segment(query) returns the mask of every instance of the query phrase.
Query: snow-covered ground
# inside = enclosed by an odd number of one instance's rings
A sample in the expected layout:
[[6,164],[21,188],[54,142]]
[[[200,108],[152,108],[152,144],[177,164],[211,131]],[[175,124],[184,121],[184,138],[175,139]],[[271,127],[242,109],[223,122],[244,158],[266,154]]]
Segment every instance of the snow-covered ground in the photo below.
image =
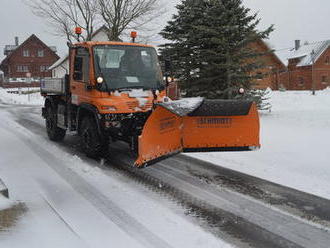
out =
[[[33,104],[42,106],[43,100],[39,93],[35,93],[33,102],[25,95],[10,94],[0,88],[0,175],[7,185],[14,200],[24,201],[28,209],[26,213],[12,230],[0,233],[0,247],[102,247],[106,246],[123,247],[233,247],[226,242],[215,237],[187,219],[183,209],[161,198],[155,193],[139,188],[127,178],[114,172],[107,174],[96,165],[97,161],[91,162],[65,152],[57,145],[48,141],[44,136],[39,136],[23,127],[15,121],[15,115],[10,114],[20,108],[19,113],[26,114],[26,120],[44,125]],[[192,154],[190,155],[235,170],[330,199],[330,155],[329,151],[330,129],[330,90],[325,90],[313,96],[308,92],[273,92],[272,101],[273,109],[271,113],[265,112],[261,113],[261,137],[262,147],[259,151],[230,153],[206,153]],[[28,106],[15,106],[20,104],[27,104]]]
[[65,152],[61,147],[51,142],[44,136],[36,134],[17,123],[16,119],[22,117],[21,121],[30,121],[39,125],[44,123],[35,107],[27,106],[13,106],[2,103],[16,101],[15,95],[8,95],[11,99],[0,97],[0,176],[9,188],[11,198],[25,203],[27,211],[10,230],[0,231],[0,247],[20,248],[24,247],[29,248],[39,247],[52,248],[116,247],[120,248],[159,247],[165,248],[184,247],[202,247],[229,248],[233,246],[213,235],[192,221],[181,207],[142,187],[137,187],[137,183],[108,167],[108,173],[98,167],[98,161],[82,159],[75,155]]
[[[261,142],[262,146],[260,150],[252,152],[212,153],[206,153],[188,154],[190,155],[222,166],[281,184],[290,187],[326,198],[330,199],[330,154],[329,150],[330,142],[330,88],[322,91],[318,91],[314,97],[309,91],[300,91],[272,92],[271,102],[273,107],[271,112],[260,112],[261,130]],[[27,95],[8,94],[4,89],[0,88],[0,102],[28,104],[43,104],[43,98],[39,93],[34,93],[29,102]]]
[[318,92],[315,97],[308,91],[301,91],[273,92],[271,101],[273,106],[271,113],[265,112],[260,114],[261,120],[261,150],[250,152],[216,153],[205,153],[191,154],[191,156],[201,159],[235,170],[316,195],[330,199],[330,93],[330,89]]
[[12,201],[8,199],[2,195],[0,193],[0,211],[6,209],[10,208],[14,204],[13,201]]
[[[40,94],[40,92],[38,92],[30,94],[22,94],[29,91],[35,91],[40,89],[38,88],[11,88],[5,89],[0,87],[0,102],[11,104],[22,104],[37,105],[41,105],[43,102],[43,98]],[[7,93],[10,91],[15,91],[19,92],[19,94],[11,93]]]

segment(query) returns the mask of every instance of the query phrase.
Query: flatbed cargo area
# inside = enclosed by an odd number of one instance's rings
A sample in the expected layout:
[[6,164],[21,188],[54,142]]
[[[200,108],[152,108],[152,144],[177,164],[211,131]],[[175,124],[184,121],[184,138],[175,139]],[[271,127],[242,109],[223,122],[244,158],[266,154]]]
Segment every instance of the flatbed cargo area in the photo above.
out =
[[66,91],[65,82],[65,78],[46,78],[42,80],[40,86],[41,93],[53,94],[58,95],[65,95]]

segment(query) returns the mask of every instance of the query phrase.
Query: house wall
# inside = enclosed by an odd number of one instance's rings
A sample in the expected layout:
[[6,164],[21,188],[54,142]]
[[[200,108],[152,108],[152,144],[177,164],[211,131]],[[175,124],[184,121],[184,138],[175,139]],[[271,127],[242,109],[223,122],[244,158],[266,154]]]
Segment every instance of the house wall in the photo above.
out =
[[325,87],[330,87],[330,48],[328,48],[319,58],[316,62],[312,68],[312,66],[296,67],[297,62],[298,61],[294,60],[289,61],[288,70],[287,72],[281,74],[280,78],[280,82],[286,89],[291,90],[312,90],[313,86],[312,82],[314,79],[314,84],[315,90],[321,90],[327,88]]
[[92,41],[107,41],[109,40],[107,34],[105,32],[101,31],[97,33],[93,36]]
[[57,68],[52,69],[52,77],[55,78],[62,78],[68,73],[69,69],[69,63],[67,58],[61,65],[56,67]]
[[[67,59],[64,61],[63,61],[61,65],[56,67],[53,70],[52,68],[51,76],[54,78],[63,78],[65,75],[69,70],[69,60]],[[108,37],[106,33],[103,31],[99,31],[93,36],[92,41],[108,41]]]
[[[18,66],[28,66],[28,70],[32,75],[30,76],[34,78],[45,77],[51,77],[51,72],[41,71],[41,66],[46,66],[48,67],[54,63],[58,58],[58,56],[48,48],[43,45],[37,38],[33,37],[20,47],[14,52],[12,54],[8,59],[4,67],[4,74],[5,78],[25,78],[27,72],[21,72],[18,70]],[[44,57],[37,57],[38,50],[44,50]],[[29,53],[28,57],[23,56],[23,51],[28,49]]]
[[265,67],[261,69],[257,69],[257,70],[253,72],[253,75],[260,73],[264,75],[262,79],[257,79],[252,82],[253,84],[253,88],[258,89],[265,89],[269,87],[270,88],[276,91],[279,87],[279,73],[286,70],[285,66],[284,66],[274,53],[270,52],[270,50],[266,44],[262,41],[258,41],[250,45],[252,49],[253,49],[260,53],[269,53],[265,55],[258,58],[259,62],[260,62],[265,65]]

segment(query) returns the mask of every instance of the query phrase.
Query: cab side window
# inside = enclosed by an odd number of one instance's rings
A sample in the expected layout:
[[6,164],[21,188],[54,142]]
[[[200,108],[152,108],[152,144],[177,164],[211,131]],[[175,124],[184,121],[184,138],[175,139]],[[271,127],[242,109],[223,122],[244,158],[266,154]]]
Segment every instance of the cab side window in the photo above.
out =
[[90,82],[89,81],[89,53],[88,49],[84,48],[79,48],[76,50],[76,54],[74,62],[74,72],[73,76],[74,80],[86,83]]

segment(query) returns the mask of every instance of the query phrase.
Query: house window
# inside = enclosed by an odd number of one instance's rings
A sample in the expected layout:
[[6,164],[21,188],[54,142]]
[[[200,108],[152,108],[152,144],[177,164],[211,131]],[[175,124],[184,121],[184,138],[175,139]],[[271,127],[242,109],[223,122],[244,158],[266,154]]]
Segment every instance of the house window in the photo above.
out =
[[328,83],[328,77],[326,76],[322,76],[321,82],[324,83]]
[[325,62],[325,64],[329,65],[330,63],[330,57],[328,56],[327,55]]
[[303,86],[304,84],[304,78],[303,77],[299,77],[298,80],[298,86]]
[[39,56],[37,57],[44,57],[44,50],[42,49],[38,49],[37,55]]
[[259,71],[256,75],[257,80],[262,80],[263,78],[263,74],[260,72]]
[[48,70],[49,66],[43,65],[41,66],[40,67],[40,72],[44,72]]
[[29,72],[29,70],[28,66],[24,65],[18,65],[17,68],[17,72]]
[[23,50],[23,56],[25,57],[29,57],[30,55],[29,50]]

